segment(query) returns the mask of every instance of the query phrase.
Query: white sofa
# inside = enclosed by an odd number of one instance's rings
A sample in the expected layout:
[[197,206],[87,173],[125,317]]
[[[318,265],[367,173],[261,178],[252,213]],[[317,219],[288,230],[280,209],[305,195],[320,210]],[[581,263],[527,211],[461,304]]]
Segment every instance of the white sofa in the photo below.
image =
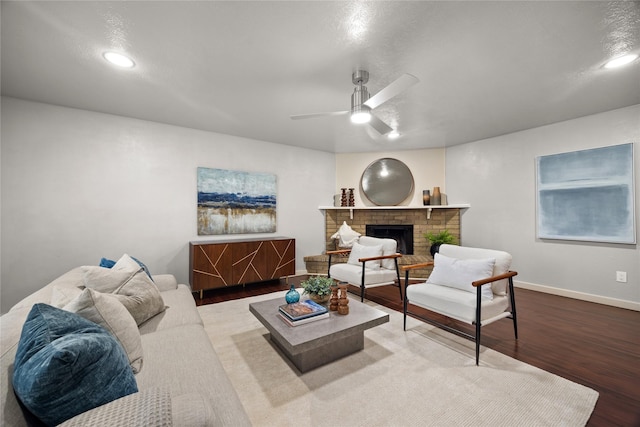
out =
[[[224,426],[249,426],[250,421],[206,334],[192,295],[188,286],[177,283],[173,275],[157,275],[152,277],[159,291],[166,309],[138,326],[143,353],[142,367],[135,377],[139,391],[86,412],[70,420],[65,424],[82,426],[93,425],[127,425]],[[41,303],[50,304],[57,291],[81,287],[87,268],[79,267],[68,272],[20,302],[0,318],[1,383],[1,426],[30,426],[33,421],[19,404],[12,386],[14,362],[23,324],[34,304]]]

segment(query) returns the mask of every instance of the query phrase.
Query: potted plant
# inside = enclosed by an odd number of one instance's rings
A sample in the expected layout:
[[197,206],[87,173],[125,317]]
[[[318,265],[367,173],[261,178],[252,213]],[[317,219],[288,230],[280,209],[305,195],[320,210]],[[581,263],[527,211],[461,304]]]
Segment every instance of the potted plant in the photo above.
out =
[[325,276],[312,276],[300,283],[304,290],[303,294],[309,294],[310,299],[318,303],[326,303],[329,299],[331,295],[331,288],[334,284],[334,280]]
[[425,238],[431,242],[430,252],[433,258],[437,252],[442,244],[457,244],[457,239],[446,229],[435,234],[433,233],[425,233]]

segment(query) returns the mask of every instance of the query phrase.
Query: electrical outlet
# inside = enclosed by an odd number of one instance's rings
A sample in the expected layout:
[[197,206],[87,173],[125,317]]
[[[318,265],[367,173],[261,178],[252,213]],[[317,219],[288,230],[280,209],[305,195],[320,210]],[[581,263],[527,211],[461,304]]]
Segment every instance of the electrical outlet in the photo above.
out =
[[627,273],[623,271],[616,271],[616,280],[617,282],[626,283],[627,281]]

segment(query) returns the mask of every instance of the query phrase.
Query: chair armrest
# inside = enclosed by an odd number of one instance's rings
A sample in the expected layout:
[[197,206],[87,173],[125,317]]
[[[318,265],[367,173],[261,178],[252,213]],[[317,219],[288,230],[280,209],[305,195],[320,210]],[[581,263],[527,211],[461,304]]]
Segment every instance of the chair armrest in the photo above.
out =
[[344,254],[350,253],[351,251],[351,249],[345,249],[341,250],[325,251],[326,255]]
[[405,272],[405,296],[404,300],[405,306],[405,311],[406,309],[406,305],[407,301],[406,294],[406,290],[409,285],[409,271],[415,269],[419,269],[429,267],[434,265],[433,261],[429,262],[427,262],[401,266],[400,269]]
[[375,260],[390,259],[402,257],[402,254],[398,253],[393,254],[389,255],[384,255],[373,257],[362,258],[358,259],[359,262],[363,262]]
[[429,267],[434,265],[434,262],[429,262],[421,263],[410,265],[406,265],[399,267],[403,271],[408,271],[408,270],[424,268]]
[[472,282],[472,286],[476,287],[480,286],[500,280],[509,278],[513,277],[518,274],[517,272],[513,271],[509,271],[500,275],[487,278]]
[[330,272],[332,260],[332,256],[335,255],[345,255],[350,254],[351,250],[352,249],[341,249],[343,250],[339,250],[327,251],[325,252],[329,257],[327,269],[327,277],[331,278]]

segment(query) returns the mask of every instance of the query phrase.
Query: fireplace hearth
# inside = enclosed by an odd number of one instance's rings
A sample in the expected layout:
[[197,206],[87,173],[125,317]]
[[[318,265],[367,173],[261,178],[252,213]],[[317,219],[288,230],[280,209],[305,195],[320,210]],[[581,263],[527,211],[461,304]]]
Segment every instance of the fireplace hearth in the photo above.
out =
[[366,235],[371,237],[384,238],[390,238],[396,240],[398,249],[398,252],[404,255],[413,255],[414,251],[413,238],[413,225],[394,225],[366,224]]
[[[405,254],[397,260],[400,266],[429,262],[433,260],[429,252],[429,242],[423,236],[428,232],[437,233],[446,229],[450,231],[456,238],[460,239],[460,222],[461,210],[469,206],[457,207],[433,208],[431,212],[424,208],[400,208],[396,207],[388,209],[376,208],[349,209],[332,207],[324,209],[325,215],[325,231],[326,241],[325,250],[329,251],[338,249],[336,241],[332,236],[345,221],[356,231],[364,235],[367,234],[366,225],[396,225],[413,224],[413,254]],[[310,274],[327,274],[329,256],[324,253],[320,255],[309,255],[304,257],[306,268]],[[423,269],[412,270],[411,277],[427,278],[431,270],[431,266]],[[348,256],[335,260],[335,262],[347,262]]]

